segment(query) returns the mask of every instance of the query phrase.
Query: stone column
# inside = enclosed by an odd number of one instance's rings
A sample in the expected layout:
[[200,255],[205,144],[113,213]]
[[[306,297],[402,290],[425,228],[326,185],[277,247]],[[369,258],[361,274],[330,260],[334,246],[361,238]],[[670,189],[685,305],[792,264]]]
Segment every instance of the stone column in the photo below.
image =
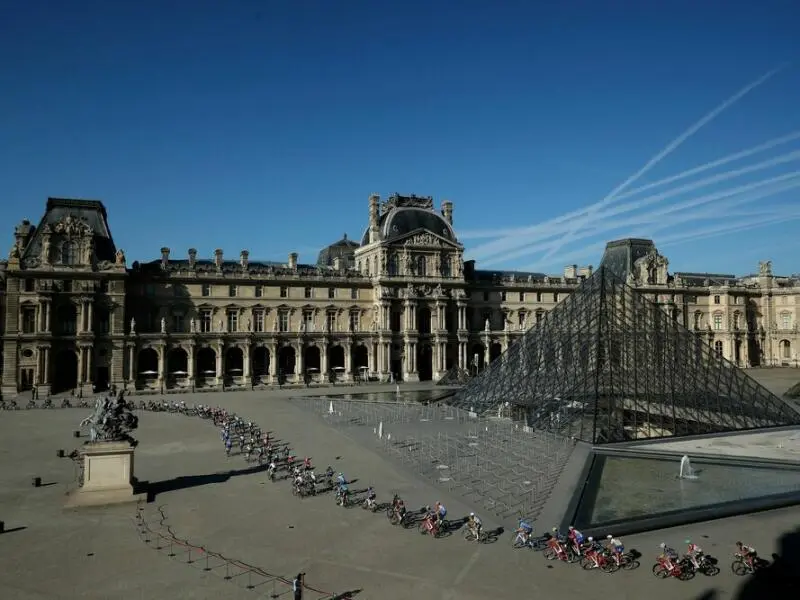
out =
[[41,383],[48,385],[50,384],[49,367],[49,347],[44,347],[41,349],[42,353],[42,370]]
[[51,302],[48,300],[45,304],[45,323],[44,332],[51,332]]
[[328,365],[328,344],[326,340],[321,346],[321,358],[320,363],[321,377],[322,381],[327,381],[329,368]]
[[130,344],[129,348],[128,375],[128,381],[136,381],[135,368],[135,346]]
[[222,344],[217,344],[216,349],[215,377],[217,378],[217,384],[219,384],[220,380],[223,376],[223,356],[224,348]]
[[277,377],[278,373],[278,348],[277,344],[273,343],[269,349],[270,353],[269,372],[269,377],[273,380]]
[[86,357],[86,382],[91,384],[93,381],[93,358],[94,347],[85,347]]
[[86,332],[93,332],[93,302],[88,302],[87,304],[88,310],[87,323]]
[[158,355],[158,377],[160,384],[164,380],[166,373],[166,348],[162,345],[157,347]]
[[187,368],[187,377],[189,380],[190,385],[193,385],[195,376],[195,344],[190,344],[188,349]]
[[353,349],[351,344],[347,343],[344,347],[345,351],[345,376],[351,378],[352,378],[352,353]]
[[85,372],[85,367],[84,358],[85,352],[83,347],[78,347],[78,384],[80,385],[85,382],[84,374]]
[[304,353],[305,347],[305,343],[301,341],[297,345],[297,352],[295,364],[295,374],[298,381],[304,381],[305,371],[305,358]]
[[244,356],[243,373],[245,380],[249,380],[251,376],[251,345],[248,341],[244,346],[243,353]]

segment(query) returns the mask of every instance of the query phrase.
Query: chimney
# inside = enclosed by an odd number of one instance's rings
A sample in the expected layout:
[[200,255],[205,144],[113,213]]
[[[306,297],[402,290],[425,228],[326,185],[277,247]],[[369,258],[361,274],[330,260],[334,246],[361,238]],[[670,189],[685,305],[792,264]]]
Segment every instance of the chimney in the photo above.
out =
[[588,265],[580,268],[579,273],[582,277],[587,278],[591,277],[593,273],[593,267],[592,265]]
[[243,270],[247,270],[249,265],[249,251],[247,250],[242,250],[240,254],[240,264]]
[[223,250],[221,249],[216,249],[214,253],[215,257],[215,261],[214,261],[217,268],[217,269],[221,269],[223,264]]
[[168,265],[170,253],[170,248],[166,247],[162,247],[161,250],[161,262],[162,268],[166,268]]
[[298,254],[299,253],[293,252],[289,254],[288,259],[288,268],[293,270],[297,270]]
[[334,270],[339,271],[343,270],[342,269],[342,260],[341,256],[337,256],[333,257],[333,266]]
[[442,215],[448,223],[452,226],[453,224],[453,202],[447,200],[442,201],[441,210]]
[[369,243],[373,243],[379,241],[379,229],[380,207],[380,196],[377,194],[371,194],[369,198],[369,235],[368,239]]
[[190,268],[194,268],[197,258],[197,250],[194,248],[190,248],[188,251],[188,260]]
[[570,265],[564,268],[564,279],[576,279],[578,275],[578,270],[577,265]]

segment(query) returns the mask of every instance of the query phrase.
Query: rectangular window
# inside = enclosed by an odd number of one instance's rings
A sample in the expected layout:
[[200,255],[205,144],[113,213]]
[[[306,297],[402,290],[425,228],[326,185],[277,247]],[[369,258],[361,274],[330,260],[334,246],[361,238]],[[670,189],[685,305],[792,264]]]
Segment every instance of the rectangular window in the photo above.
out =
[[200,331],[204,333],[210,333],[212,330],[212,314],[210,310],[205,310],[200,313]]
[[525,314],[523,311],[519,311],[521,312],[518,312],[518,324],[521,328],[524,325],[525,321]]
[[236,297],[237,295],[237,286],[235,285],[229,285],[228,293],[229,297]]
[[280,286],[280,297],[283,298],[288,298],[289,294],[288,287],[284,286]]
[[539,311],[537,312],[536,313],[536,324],[541,323],[544,317],[544,313],[540,311]]
[[716,330],[722,330],[723,326],[723,315],[719,314],[715,314],[713,317],[713,329]]
[[520,303],[524,303],[525,301],[525,292],[519,292],[519,301]]
[[335,291],[336,291],[335,288],[328,288],[328,299],[335,299],[336,296]]
[[263,295],[263,289],[261,285],[257,285],[254,289],[254,296],[258,298],[262,297]]
[[278,319],[278,323],[279,327],[278,328],[280,332],[289,332],[289,312],[284,310],[279,312]]
[[173,328],[173,332],[180,333],[184,331],[184,315],[173,315],[172,322]]
[[507,300],[507,295],[506,291],[501,291],[501,301],[504,302]]
[[72,281],[70,280],[64,280],[63,283],[62,288],[64,292],[72,292],[73,288]]
[[685,296],[685,300],[687,304],[696,304],[697,302],[697,296],[691,295]]
[[33,292],[35,289],[35,280],[30,278],[26,278],[24,281],[24,291],[27,292]]
[[734,314],[733,319],[733,327],[736,331],[740,328],[741,322],[741,316],[738,312]]
[[359,297],[359,292],[358,288],[351,288],[351,299],[353,300],[357,300]]
[[304,298],[309,299],[313,298],[313,288],[309,287],[305,287],[304,290]]
[[202,288],[201,292],[203,297],[209,297],[211,294],[211,288],[210,284],[202,284]]
[[401,331],[401,313],[394,311],[390,313],[390,327],[391,331],[396,332],[396,333]]
[[255,332],[264,332],[264,312],[260,310],[253,312],[253,324]]
[[542,294],[541,292],[537,292],[536,295],[536,302],[542,302]]
[[336,312],[328,312],[326,316],[326,327],[329,332],[336,331]]
[[349,325],[350,331],[359,331],[360,329],[359,313],[355,311],[352,311],[349,316]]
[[98,333],[103,334],[107,334],[110,329],[110,315],[108,311],[104,310],[100,310],[97,314],[97,323]]
[[227,332],[234,332],[238,331],[238,311],[229,311],[227,314]]
[[483,300],[484,302],[488,302],[490,299],[490,294],[488,291],[484,291],[483,294]]
[[306,332],[310,332],[314,331],[314,320],[312,311],[304,311],[303,316],[304,329]]
[[553,301],[554,303],[558,303],[559,301],[559,292],[558,294],[557,292],[553,294]]
[[792,325],[792,319],[790,314],[786,313],[781,315],[781,321],[782,329],[787,330],[791,329]]
[[721,302],[721,298],[719,295],[715,295],[713,298],[713,302],[715,305],[719,305]]
[[110,282],[107,280],[101,280],[100,285],[100,289],[102,293],[108,293],[110,290]]
[[22,333],[28,334],[35,333],[36,329],[36,312],[35,308],[29,307],[31,308],[24,308],[22,311]]

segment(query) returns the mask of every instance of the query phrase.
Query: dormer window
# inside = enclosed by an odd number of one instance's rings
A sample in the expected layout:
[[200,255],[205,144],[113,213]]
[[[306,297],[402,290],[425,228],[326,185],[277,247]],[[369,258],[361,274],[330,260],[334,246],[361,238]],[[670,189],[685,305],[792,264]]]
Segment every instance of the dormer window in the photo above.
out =
[[76,249],[74,245],[71,241],[64,241],[61,246],[61,263],[64,265],[73,265],[77,264],[77,254]]

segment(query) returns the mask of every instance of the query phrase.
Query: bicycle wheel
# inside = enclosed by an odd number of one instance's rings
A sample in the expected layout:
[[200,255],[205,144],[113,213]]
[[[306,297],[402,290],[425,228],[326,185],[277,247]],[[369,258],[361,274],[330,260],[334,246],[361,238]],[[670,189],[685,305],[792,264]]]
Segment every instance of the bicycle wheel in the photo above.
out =
[[705,564],[702,569],[702,573],[706,576],[712,577],[717,575],[721,572],[719,568],[715,565],[709,564]]
[[540,551],[547,547],[547,538],[537,538],[529,541],[528,546],[535,551]]
[[640,561],[627,557],[625,557],[619,566],[624,570],[632,570],[637,569],[640,565]]
[[620,566],[612,559],[607,559],[601,566],[601,570],[605,573],[610,574],[615,572],[619,570]]
[[465,529],[463,535],[464,539],[467,541],[475,541],[475,539],[474,535],[472,531],[468,529]]
[[584,556],[580,558],[580,566],[585,570],[590,570],[594,568],[596,566],[593,560],[587,557]]
[[687,581],[695,577],[696,572],[692,567],[681,566],[679,572],[676,577],[679,581]]
[[741,560],[734,560],[731,564],[731,569],[734,574],[738,576],[743,576],[747,574],[750,570],[748,566]]
[[526,545],[519,535],[517,535],[512,541],[512,547],[516,549],[522,548]]
[[558,557],[558,555],[554,548],[550,547],[548,547],[544,549],[543,553],[542,553],[545,559],[550,560],[556,560]]
[[424,522],[419,524],[418,529],[419,533],[423,535],[427,534],[428,530],[427,526]]
[[670,573],[664,565],[658,563],[653,566],[652,571],[654,576],[658,578],[665,579],[669,577]]

